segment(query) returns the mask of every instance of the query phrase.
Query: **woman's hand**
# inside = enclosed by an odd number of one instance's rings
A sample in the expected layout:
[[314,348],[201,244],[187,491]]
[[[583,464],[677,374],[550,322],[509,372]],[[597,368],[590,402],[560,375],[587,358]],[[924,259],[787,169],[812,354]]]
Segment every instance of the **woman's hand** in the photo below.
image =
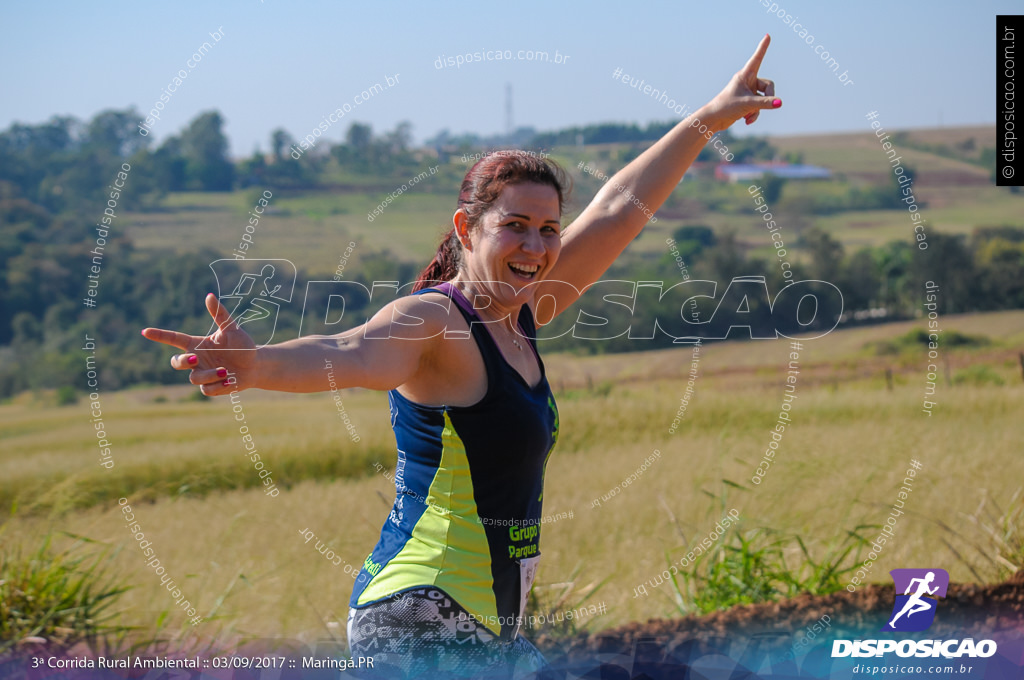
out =
[[219,329],[210,336],[194,336],[174,331],[148,328],[142,330],[143,338],[173,346],[185,352],[172,357],[171,364],[174,369],[191,371],[189,378],[192,384],[199,385],[202,393],[208,396],[224,395],[232,391],[256,386],[257,350],[252,338],[239,327],[215,295],[208,294],[205,301],[208,310]]
[[708,104],[695,114],[700,117],[701,122],[716,132],[725,130],[740,118],[744,118],[748,126],[758,118],[760,110],[778,108],[782,105],[781,99],[776,99],[774,81],[757,77],[763,58],[770,43],[770,36],[766,34],[751,57],[743,68],[733,76],[728,85]]
[[552,295],[556,315],[568,309],[579,297],[580,293],[599,280],[640,232],[651,217],[673,192],[685,173],[714,134],[728,128],[739,118],[746,118],[748,124],[753,122],[761,109],[778,108],[782,101],[774,98],[774,82],[758,77],[758,71],[770,41],[766,34],[751,58],[714,99],[677,125],[611,178],[565,233],[559,258],[537,296]]

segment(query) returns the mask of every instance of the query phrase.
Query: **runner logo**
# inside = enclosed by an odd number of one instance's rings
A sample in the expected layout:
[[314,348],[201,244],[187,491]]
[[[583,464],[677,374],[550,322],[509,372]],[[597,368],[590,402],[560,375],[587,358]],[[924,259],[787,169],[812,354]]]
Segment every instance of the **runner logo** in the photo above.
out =
[[924,631],[932,625],[937,607],[938,598],[945,597],[949,582],[949,576],[946,570],[935,568],[929,569],[895,569],[890,572],[894,582],[896,594],[892,613],[888,622],[881,630],[886,631],[913,632]]
[[[249,259],[245,260],[219,259],[210,264],[217,282],[219,299],[239,326],[249,334],[258,348],[271,343],[282,306],[291,302],[297,279],[297,270],[291,261],[284,259]],[[208,334],[217,330],[214,324]]]

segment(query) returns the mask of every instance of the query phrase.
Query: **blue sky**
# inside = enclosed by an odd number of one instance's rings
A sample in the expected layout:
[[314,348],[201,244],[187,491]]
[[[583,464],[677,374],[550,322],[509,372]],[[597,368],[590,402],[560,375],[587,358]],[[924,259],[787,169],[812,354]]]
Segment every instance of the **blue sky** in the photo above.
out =
[[[544,130],[607,121],[645,123],[674,117],[664,104],[611,78],[618,66],[694,109],[715,95],[748,57],[765,31],[774,39],[760,73],[775,80],[784,108],[762,116],[750,131],[764,135],[866,130],[864,113],[876,109],[888,129],[994,123],[995,15],[1018,12],[1020,2],[801,2],[782,0],[777,3],[815,36],[811,47],[758,0],[732,0],[716,3],[634,1],[629,3],[599,2],[431,3],[252,0],[157,2],[8,2],[0,7],[0,129],[14,122],[39,123],[58,113],[86,120],[101,110],[132,106],[148,112],[172,78],[210,34],[223,26],[223,39],[211,47],[166,104],[152,135],[158,142],[206,109],[218,109],[225,118],[233,155],[248,155],[258,146],[267,151],[270,131],[280,125],[298,138],[310,133],[326,114],[348,103],[353,109],[325,133],[327,140],[340,140],[353,120],[371,124],[376,132],[392,129],[398,121],[410,120],[417,142],[445,129],[488,134],[505,131],[505,84],[513,85],[514,123]],[[488,50],[541,50],[570,56],[568,62],[485,61],[436,69],[437,58]],[[397,73],[397,85],[356,106],[352,97]],[[844,86],[813,51],[820,44],[854,83]]]

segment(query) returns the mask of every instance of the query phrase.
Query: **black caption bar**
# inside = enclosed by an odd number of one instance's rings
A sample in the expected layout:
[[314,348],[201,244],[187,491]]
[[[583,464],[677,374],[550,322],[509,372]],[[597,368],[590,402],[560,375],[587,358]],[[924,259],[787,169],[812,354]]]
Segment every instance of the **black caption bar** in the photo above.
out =
[[1018,38],[1024,39],[1024,15],[996,15],[996,113],[997,143],[996,182],[997,186],[1024,186],[1024,175],[1021,171],[1024,166],[1024,149],[1020,144],[1023,134],[1018,134],[1015,101],[1015,88],[1017,83],[1024,83],[1024,71],[1018,74],[1017,54]]

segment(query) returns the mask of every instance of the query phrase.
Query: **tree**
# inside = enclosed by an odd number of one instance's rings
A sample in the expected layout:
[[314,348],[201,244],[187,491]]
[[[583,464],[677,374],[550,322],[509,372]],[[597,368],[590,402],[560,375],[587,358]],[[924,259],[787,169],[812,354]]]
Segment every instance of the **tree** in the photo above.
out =
[[294,143],[294,139],[290,136],[288,132],[281,128],[276,128],[271,135],[271,149],[273,157],[275,163],[285,160],[285,150],[289,149]]
[[1011,241],[1007,239],[997,237],[983,242],[978,247],[975,254],[975,262],[981,274],[979,285],[980,289],[976,304],[977,308],[995,309],[1024,306],[1024,243]]
[[152,154],[152,163],[154,175],[158,186],[165,191],[182,191],[186,189],[187,181],[187,160],[184,155],[181,139],[173,136],[167,138],[161,146]]
[[234,176],[234,168],[227,155],[228,141],[222,131],[223,121],[217,110],[200,114],[181,135],[181,146],[182,154],[186,160],[186,171],[189,186],[206,191],[229,191],[232,187]]
[[908,287],[909,272],[912,260],[918,250],[905,241],[891,241],[875,250],[877,266],[881,280],[881,287],[879,293],[879,300],[883,306],[890,308],[904,308],[904,302],[907,302],[906,308],[920,300],[919,294],[916,298],[909,294]]
[[73,166],[80,124],[75,118],[55,116],[45,123],[35,126],[15,124],[0,135],[0,180],[7,180],[20,189],[22,195],[34,203],[54,212],[58,212],[77,197],[63,194],[62,190],[53,190],[58,184],[47,180]]
[[386,139],[390,146],[392,154],[399,154],[407,152],[412,144],[412,124],[408,121],[403,121],[398,123],[394,131],[387,134]]
[[920,251],[912,259],[910,271],[914,287],[923,292],[926,281],[934,281],[941,285],[939,301],[942,305],[940,309],[946,313],[968,312],[972,307],[972,289],[976,287],[975,265],[973,256],[966,244],[965,235],[944,234],[934,231],[928,236],[928,250]]
[[719,237],[715,245],[705,251],[706,259],[711,270],[713,278],[724,290],[735,277],[748,275],[752,273],[749,268],[740,244],[736,238],[735,232],[729,231]]
[[346,143],[358,154],[368,154],[372,143],[372,128],[369,124],[353,123],[349,128],[346,134]]
[[761,181],[761,190],[765,200],[769,204],[774,206],[780,198],[787,180],[776,175],[769,173],[764,176]]
[[849,310],[860,310],[869,309],[877,298],[879,293],[880,279],[873,252],[868,248],[862,248],[847,258],[840,271],[838,280],[833,282],[839,287],[844,297],[844,307]]
[[842,244],[826,232],[818,227],[813,227],[804,231],[799,239],[807,250],[810,257],[810,274],[817,280],[828,281],[839,273],[840,265],[843,259],[844,251]]
[[266,158],[257,146],[250,158],[243,160],[238,166],[239,187],[245,187],[262,184],[265,184],[267,167]]
[[673,239],[681,257],[686,261],[699,254],[704,250],[717,244],[714,232],[710,227],[702,225],[685,225],[673,230]]
[[112,158],[120,159],[132,156],[137,152],[148,147],[152,138],[139,134],[137,121],[142,117],[133,107],[124,111],[107,110],[97,114],[87,126],[85,134],[85,147]]

